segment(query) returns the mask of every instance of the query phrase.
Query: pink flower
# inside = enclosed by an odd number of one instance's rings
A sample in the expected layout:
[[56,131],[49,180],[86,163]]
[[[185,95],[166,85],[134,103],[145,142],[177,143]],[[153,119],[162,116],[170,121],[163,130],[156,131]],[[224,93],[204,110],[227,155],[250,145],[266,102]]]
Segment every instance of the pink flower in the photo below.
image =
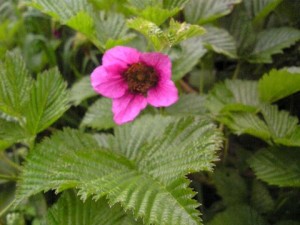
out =
[[91,74],[91,83],[95,91],[104,96],[112,99],[113,101],[112,109],[114,116],[114,121],[118,124],[122,124],[134,120],[141,111],[149,104],[155,107],[164,107],[169,106],[178,100],[178,92],[171,78],[171,62],[168,56],[157,52],[145,53],[140,52],[133,48],[120,46],[117,46],[105,52],[102,59],[102,65],[97,67]]

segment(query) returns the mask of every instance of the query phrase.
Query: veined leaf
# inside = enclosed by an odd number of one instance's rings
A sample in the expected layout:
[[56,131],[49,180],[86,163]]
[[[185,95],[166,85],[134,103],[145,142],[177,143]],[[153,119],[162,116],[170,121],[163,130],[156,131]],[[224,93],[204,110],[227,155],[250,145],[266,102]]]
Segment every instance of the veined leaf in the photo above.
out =
[[22,113],[23,111],[24,105],[28,102],[29,96],[28,92],[31,87],[32,83],[31,78],[24,62],[22,58],[18,52],[7,52],[5,57],[5,61],[0,63],[0,112],[7,114],[9,116],[17,118],[21,122],[23,121],[23,117]]
[[178,57],[179,58],[173,59],[172,70],[172,79],[175,81],[179,80],[183,77],[194,68],[194,66],[198,63],[200,59],[207,51],[198,40],[197,38],[191,38],[181,43],[180,46],[182,50]]
[[221,54],[223,54],[232,58],[236,58],[237,56],[237,49],[235,41],[233,37],[224,29],[210,26],[211,27],[205,27],[205,28],[207,32],[201,37],[200,38],[207,48]]
[[274,54],[282,53],[282,50],[292,45],[299,40],[300,40],[300,31],[296,29],[289,27],[282,27],[280,28],[274,28],[262,31],[262,32],[258,34],[257,39],[257,41],[253,51],[252,52],[248,57],[248,61],[250,62],[257,63],[272,63],[272,58],[270,57]]
[[34,84],[30,92],[30,99],[28,103],[28,109],[24,112],[26,119],[26,127],[32,134],[36,134],[46,128],[59,118],[69,107],[68,102],[68,93],[66,89],[66,84],[63,80],[58,70],[59,69],[52,69],[37,75],[37,79]]
[[278,100],[300,91],[300,71],[294,71],[288,68],[283,68],[285,69],[278,70],[272,69],[268,74],[264,74],[264,75],[259,81],[259,92],[260,98],[262,101],[269,102],[274,102]]
[[197,23],[202,24],[210,22],[228,14],[232,11],[235,4],[239,4],[242,0],[190,0],[185,6],[184,11],[185,17],[187,22],[192,23]]
[[249,1],[244,1],[244,3],[248,12],[252,12],[251,13],[253,17],[253,22],[256,24],[262,21],[263,21],[264,18],[277,7],[283,0],[247,0]]
[[276,185],[282,187],[300,187],[300,154],[299,149],[263,149],[254,155],[249,161],[250,166],[253,170],[258,178],[272,185]]
[[134,220],[132,216],[128,216],[122,211],[121,207],[117,206],[111,208],[109,206],[104,198],[101,199],[96,202],[89,198],[84,202],[81,200],[79,198],[74,191],[67,191],[63,193],[63,194],[55,205],[48,211],[47,216],[46,223],[49,225],[75,224],[98,225],[98,224],[105,225],[138,225],[139,223]]
[[100,130],[103,129],[107,129],[111,128],[115,126],[115,124],[113,120],[113,116],[111,108],[112,108],[112,103],[110,99],[106,98],[102,98],[98,100],[94,103],[94,104],[90,106],[83,119],[80,126],[89,127]]
[[72,102],[75,106],[79,105],[82,101],[86,99],[97,95],[97,93],[92,89],[91,84],[90,77],[88,76],[86,76],[74,83],[70,90],[70,102]]
[[163,2],[164,8],[171,9],[177,8],[181,9],[189,0],[163,0]]
[[259,213],[252,208],[250,206],[241,204],[242,205],[237,205],[229,207],[229,208],[222,212],[217,214],[216,215],[212,220],[207,223],[209,225],[261,225],[265,225],[265,223],[263,219],[259,214]]
[[96,140],[91,135],[69,129],[57,133],[37,146],[28,158],[19,186],[16,203],[29,196],[43,190],[55,189],[59,191],[69,188],[77,188],[82,199],[87,199],[91,194],[96,200],[106,195],[111,206],[119,202],[125,210],[132,210],[135,217],[142,217],[146,224],[172,225],[191,224],[201,224],[196,208],[198,204],[190,198],[195,194],[188,186],[189,182],[184,176],[188,173],[201,170],[211,170],[213,162],[216,158],[215,151],[220,147],[221,141],[220,134],[210,122],[200,121],[192,117],[178,119],[167,117],[155,117],[142,117],[134,123],[115,128],[115,136],[110,149],[105,149],[99,146]]

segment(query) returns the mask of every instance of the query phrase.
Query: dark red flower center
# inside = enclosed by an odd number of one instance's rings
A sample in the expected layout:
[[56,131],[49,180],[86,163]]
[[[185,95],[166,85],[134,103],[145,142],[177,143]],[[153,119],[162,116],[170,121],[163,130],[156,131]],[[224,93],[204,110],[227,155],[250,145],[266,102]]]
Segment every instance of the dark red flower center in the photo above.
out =
[[148,66],[141,63],[135,63],[131,65],[130,65],[128,69],[124,72],[124,77],[128,84],[129,89],[132,93],[137,94],[141,94],[146,95],[148,90],[156,85],[157,85],[158,80],[158,76],[156,72],[153,67]]

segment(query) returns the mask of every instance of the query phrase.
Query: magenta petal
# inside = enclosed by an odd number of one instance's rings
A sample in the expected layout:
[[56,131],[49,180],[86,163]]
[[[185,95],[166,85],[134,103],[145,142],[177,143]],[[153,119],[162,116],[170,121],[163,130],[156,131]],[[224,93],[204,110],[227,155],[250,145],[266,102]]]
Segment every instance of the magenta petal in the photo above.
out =
[[148,93],[147,99],[148,103],[155,107],[164,107],[169,106],[176,102],[178,99],[178,92],[176,87],[172,80],[167,80],[159,83],[156,87],[149,90]]
[[113,48],[112,48],[105,52],[102,59],[102,63],[104,66],[114,64],[118,64],[123,67],[126,68],[131,64],[136,63],[140,60],[139,59],[141,53],[140,52],[133,48],[121,46],[117,46]]
[[128,88],[128,86],[121,74],[122,74],[122,69],[116,65],[112,65],[107,67],[103,66],[98,67],[92,72],[91,77],[91,83],[94,90],[100,94],[106,97],[113,98],[118,98],[124,95],[125,92]]
[[171,62],[170,58],[166,55],[159,53],[154,53],[142,53],[140,57],[140,61],[145,64],[152,67],[157,71],[159,75],[161,80],[170,79],[171,77]]
[[118,124],[120,125],[127,122],[134,120],[140,112],[142,110],[147,106],[147,101],[145,97],[141,95],[134,95],[130,93],[127,92],[125,95],[117,99],[113,99],[113,103],[112,110],[114,114],[114,121]]

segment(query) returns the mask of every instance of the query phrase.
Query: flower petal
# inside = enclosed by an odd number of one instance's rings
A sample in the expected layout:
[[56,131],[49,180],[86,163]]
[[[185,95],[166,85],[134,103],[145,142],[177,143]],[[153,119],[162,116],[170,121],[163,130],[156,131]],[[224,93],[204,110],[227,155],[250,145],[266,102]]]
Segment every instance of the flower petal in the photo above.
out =
[[154,52],[152,53],[141,53],[140,60],[143,63],[154,68],[158,73],[160,77],[161,80],[164,80],[171,79],[171,62],[170,58],[166,55],[159,53]]
[[113,98],[118,98],[124,95],[127,89],[128,91],[128,86],[126,82],[122,76],[123,71],[121,67],[117,65],[112,65],[108,66],[100,66],[98,67],[92,72],[91,77],[91,83],[94,90],[100,94],[106,97]]
[[167,81],[161,81],[156,87],[149,90],[148,93],[147,99],[148,103],[155,107],[164,107],[169,106],[176,102],[178,99],[178,91],[174,83],[170,80],[165,80]]
[[112,110],[114,114],[114,121],[118,124],[120,125],[127,122],[134,120],[140,112],[142,110],[147,106],[147,101],[145,97],[141,95],[134,95],[128,92],[125,95],[120,98],[114,99],[113,98],[113,103]]
[[112,48],[105,52],[102,59],[102,65],[107,66],[105,65],[118,64],[124,68],[128,68],[128,64],[138,63],[139,59],[141,53],[137,50],[133,48],[121,46],[117,46],[113,48]]

